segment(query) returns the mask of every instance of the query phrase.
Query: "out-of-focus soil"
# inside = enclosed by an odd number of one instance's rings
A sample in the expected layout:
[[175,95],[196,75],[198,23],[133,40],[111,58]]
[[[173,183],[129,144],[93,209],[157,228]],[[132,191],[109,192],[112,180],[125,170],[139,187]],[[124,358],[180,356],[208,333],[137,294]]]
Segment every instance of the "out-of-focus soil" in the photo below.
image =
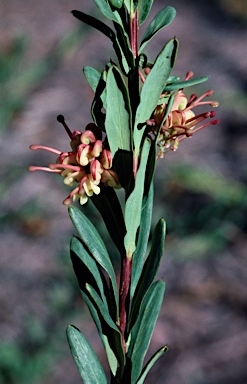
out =
[[[67,253],[69,239],[73,231],[66,209],[61,203],[67,192],[52,175],[39,173],[33,174],[22,171],[30,164],[47,164],[54,159],[43,154],[32,153],[28,150],[29,144],[36,143],[52,146],[65,151],[68,147],[67,138],[56,121],[56,116],[62,112],[72,130],[83,129],[90,120],[90,108],[93,94],[82,74],[82,67],[86,65],[95,66],[100,70],[113,54],[109,41],[98,32],[90,29],[82,40],[81,46],[73,55],[58,66],[29,97],[25,109],[13,122],[1,139],[1,168],[18,167],[21,171],[1,202],[3,212],[13,212],[17,219],[0,234],[1,247],[0,268],[0,339],[5,342],[18,342],[25,339],[25,322],[27,318],[38,317],[45,323],[49,334],[50,321],[59,321],[64,330],[68,322],[74,322],[85,333],[103,362],[105,361],[95,330],[78,295],[71,307],[75,314],[82,308],[82,320],[77,314],[74,319],[67,316],[58,319],[51,309],[51,301],[48,293],[55,280],[62,283],[66,278],[58,256],[65,243]],[[193,384],[247,384],[246,360],[247,356],[247,286],[247,233],[239,232],[226,250],[216,258],[181,263],[174,261],[171,254],[163,259],[160,274],[166,280],[167,290],[165,300],[150,348],[150,355],[165,343],[169,345],[170,350],[151,372],[146,383]],[[158,34],[147,50],[153,59],[165,42],[175,36],[179,39],[180,45],[175,72],[183,77],[189,69],[198,76],[209,75],[209,83],[199,86],[199,90],[215,89],[214,98],[221,102],[216,115],[222,120],[220,125],[209,128],[183,143],[176,153],[169,153],[157,168],[160,175],[165,164],[185,163],[199,166],[235,180],[246,181],[247,121],[243,98],[246,94],[247,80],[247,28],[241,18],[232,19],[221,6],[225,2],[180,0],[168,2],[155,0],[152,14],[156,13],[163,5],[173,5],[177,10],[177,17],[171,25]],[[69,12],[74,8],[95,15],[94,2],[83,0],[44,0],[40,2],[32,0],[2,0],[0,7],[0,43],[5,44],[13,34],[27,33],[29,42],[26,60],[27,65],[45,55],[62,36],[78,23]],[[80,379],[70,355],[64,335],[64,349],[44,382],[53,384],[77,384]],[[32,199],[37,199],[43,210],[43,215],[24,222],[18,221],[18,212]]]

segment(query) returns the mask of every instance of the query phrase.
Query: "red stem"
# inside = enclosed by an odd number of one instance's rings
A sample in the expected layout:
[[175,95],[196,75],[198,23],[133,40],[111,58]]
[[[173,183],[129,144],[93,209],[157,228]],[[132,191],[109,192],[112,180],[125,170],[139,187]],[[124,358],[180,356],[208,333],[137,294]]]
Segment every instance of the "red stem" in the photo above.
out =
[[125,333],[127,322],[127,315],[129,307],[129,291],[131,278],[132,260],[133,259],[128,259],[125,255],[122,259],[121,277],[120,286],[119,298],[120,306],[119,320],[120,320],[119,328],[122,335],[122,339],[123,347],[126,354],[126,348]]
[[[126,352],[126,329],[128,317],[130,297],[129,291],[130,287],[131,278],[132,262],[132,258],[127,257],[127,255],[122,255],[121,276],[120,280],[119,303],[119,327],[122,337],[122,341],[125,354]],[[135,66],[129,77],[129,88],[131,100],[133,119],[134,119],[136,109],[138,104],[139,94],[138,58],[138,15],[136,10],[133,18],[130,18],[130,43],[134,58],[135,58]],[[136,175],[138,164],[138,158],[133,163],[133,168],[134,178]]]

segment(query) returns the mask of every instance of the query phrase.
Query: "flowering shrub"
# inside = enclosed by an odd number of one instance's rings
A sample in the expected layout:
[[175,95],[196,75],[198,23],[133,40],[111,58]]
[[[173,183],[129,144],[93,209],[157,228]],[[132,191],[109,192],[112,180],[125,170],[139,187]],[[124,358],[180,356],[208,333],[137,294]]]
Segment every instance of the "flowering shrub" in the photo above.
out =
[[[183,81],[171,74],[175,63],[178,47],[177,38],[170,40],[159,53],[154,63],[150,63],[143,51],[147,43],[164,27],[170,24],[176,15],[175,9],[169,6],[161,9],[148,26],[139,45],[138,40],[138,26],[145,22],[152,6],[153,0],[93,0],[103,15],[113,22],[114,30],[99,20],[80,11],[71,11],[76,18],[99,30],[111,40],[119,63],[108,62],[101,73],[91,67],[83,67],[84,74],[95,94],[91,109],[93,122],[87,125],[84,132],[77,131],[71,132],[61,114],[57,119],[64,127],[70,138],[71,151],[65,152],[39,145],[31,145],[32,150],[41,149],[55,153],[58,157],[56,162],[47,167],[31,166],[30,171],[41,170],[60,174],[72,190],[64,201],[65,206],[78,200],[82,206],[90,199],[97,208],[121,257],[120,280],[118,285],[111,258],[98,231],[80,209],[70,205],[68,211],[79,236],[71,239],[71,257],[82,295],[89,308],[108,358],[112,384],[142,384],[154,362],[169,349],[162,345],[144,367],[143,363],[163,300],[165,285],[162,280],[154,281],[163,252],[166,226],[163,218],[158,221],[153,234],[149,254],[147,249],[152,217],[153,195],[153,179],[157,158],[163,157],[167,150],[175,151],[181,141],[208,126],[218,124],[219,120],[215,119],[215,111],[196,112],[196,107],[217,107],[219,102],[205,100],[213,94],[211,90],[198,97],[194,94],[187,98],[184,88],[206,81],[207,77],[194,78],[192,71],[188,73]],[[85,384],[107,384],[107,378],[102,367],[87,340],[76,327],[68,325],[67,335],[72,354]],[[123,188],[125,195],[125,203],[122,207],[115,192],[115,188]]]

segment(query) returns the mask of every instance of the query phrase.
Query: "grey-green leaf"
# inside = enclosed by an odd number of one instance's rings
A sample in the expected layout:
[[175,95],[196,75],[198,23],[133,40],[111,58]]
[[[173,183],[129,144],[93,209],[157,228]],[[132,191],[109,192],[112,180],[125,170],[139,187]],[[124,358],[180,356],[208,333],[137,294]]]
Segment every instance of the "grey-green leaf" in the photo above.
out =
[[69,206],[69,215],[83,242],[87,247],[95,259],[107,273],[111,281],[114,293],[116,304],[118,307],[118,296],[116,279],[114,270],[108,253],[103,241],[98,232],[94,226],[86,216],[77,208],[73,206]]
[[158,281],[152,285],[145,296],[142,302],[137,322],[131,332],[131,338],[128,353],[130,357],[132,365],[131,382],[136,383],[141,373],[142,369],[143,361],[148,348],[162,303],[165,290],[165,283],[162,281]]
[[102,13],[105,17],[122,25],[122,22],[120,17],[118,13],[113,11],[112,10],[108,2],[108,0],[94,0],[95,3],[98,7]]
[[93,90],[95,92],[100,80],[101,76],[100,72],[93,68],[89,66],[85,66],[83,69],[83,72],[89,84]]
[[158,350],[151,358],[147,363],[143,369],[141,375],[138,380],[136,384],[143,384],[146,377],[150,370],[154,364],[162,355],[168,351],[168,347],[166,346],[164,346]]
[[207,76],[203,76],[201,77],[189,80],[182,81],[178,81],[171,84],[166,85],[164,89],[164,91],[169,91],[178,90],[178,89],[187,87],[199,84],[200,83],[204,82],[208,80],[208,78]]
[[132,299],[139,279],[142,272],[144,262],[148,243],[152,217],[153,197],[154,193],[153,188],[153,184],[151,184],[150,189],[148,195],[143,197],[142,208],[141,215],[140,228],[138,236],[137,246],[133,256],[132,269],[130,295]]
[[[87,251],[80,240],[78,238],[74,237],[73,237],[71,241],[71,245],[70,247],[71,251],[71,255],[76,255],[82,262],[85,270],[87,269],[93,277],[94,278],[94,282],[93,286],[96,288],[97,287],[101,297],[107,307],[107,302],[106,297],[104,291],[104,287],[99,269],[94,259]],[[90,282],[89,278],[90,278],[89,274],[88,273],[86,277],[84,273],[83,276],[83,282]],[[79,271],[75,271],[77,276],[78,278],[79,276]],[[78,265],[76,264],[75,263],[74,268]],[[79,283],[80,285],[80,280]]]
[[123,4],[123,0],[109,0],[110,4],[115,7],[117,8],[121,8]]
[[157,273],[161,258],[164,252],[164,245],[166,228],[166,224],[164,219],[160,219],[155,228],[153,236],[151,249],[149,254],[145,262],[135,293],[132,303],[130,318],[129,324],[131,328],[138,314],[141,303],[143,298],[150,287]]
[[148,26],[143,37],[142,41],[140,45],[140,53],[146,45],[154,36],[159,30],[168,25],[172,22],[176,15],[176,11],[173,7],[169,6],[167,6],[157,13],[153,20],[151,22]]
[[146,122],[151,116],[158,103],[161,94],[166,84],[175,63],[176,55],[178,47],[178,43],[177,39],[173,39],[167,43],[158,56],[151,70],[144,83],[143,87],[141,91],[140,103],[137,109],[134,130],[135,156],[138,156],[141,143],[144,132],[145,132]]
[[138,15],[139,25],[143,24],[149,14],[151,8],[153,3],[153,0],[139,0],[138,3]]
[[107,380],[103,369],[99,361],[92,348],[86,339],[82,334],[75,326],[69,325],[67,328],[67,336],[72,355],[76,364],[84,384],[107,384]]
[[136,248],[136,238],[137,230],[140,224],[141,216],[142,200],[144,188],[146,167],[150,148],[150,140],[146,139],[142,150],[141,159],[139,168],[137,172],[135,185],[134,189],[128,198],[126,202],[125,211],[125,223],[127,232],[124,241],[127,257],[132,257],[133,253]]
[[114,40],[115,34],[112,29],[102,22],[94,17],[77,10],[74,10],[70,13],[72,13],[74,17],[75,17],[81,21],[99,30],[100,31],[112,40]]
[[113,158],[118,149],[121,149],[129,151],[130,149],[130,129],[131,119],[130,104],[127,90],[120,72],[114,65],[109,70],[107,75],[106,86],[106,114],[105,127],[109,144]]

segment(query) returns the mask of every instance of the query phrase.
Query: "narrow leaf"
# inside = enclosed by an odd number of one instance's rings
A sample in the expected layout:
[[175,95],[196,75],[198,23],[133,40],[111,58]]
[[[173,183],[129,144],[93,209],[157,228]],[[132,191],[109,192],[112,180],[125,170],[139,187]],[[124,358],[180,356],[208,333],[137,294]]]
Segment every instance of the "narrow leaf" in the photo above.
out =
[[81,21],[99,30],[100,31],[112,40],[114,40],[115,34],[113,30],[105,24],[99,20],[93,17],[82,12],[77,10],[74,10],[70,13],[72,13],[74,17],[75,17]]
[[[110,368],[114,376],[115,376],[117,368],[119,364],[117,358],[114,353],[112,348],[114,348],[115,344],[115,340],[111,348],[110,344],[112,344],[112,339],[114,339],[112,329],[108,332],[104,324],[100,324],[105,322],[103,320],[102,322],[102,317],[94,301],[88,292],[82,292],[83,299],[84,299],[89,309],[91,315],[95,323],[100,337],[103,345],[106,351],[107,356]],[[108,333],[108,335],[105,334]]]
[[94,92],[96,92],[97,87],[99,83],[101,76],[100,72],[99,72],[95,69],[89,66],[85,66],[83,69],[83,72],[89,84],[92,88]]
[[161,219],[156,226],[153,237],[151,249],[149,254],[144,265],[136,290],[132,303],[130,318],[130,330],[138,314],[141,302],[146,293],[150,287],[157,273],[161,258],[164,252],[164,246],[166,226],[164,219]]
[[[104,291],[104,287],[99,269],[94,259],[87,251],[80,240],[74,236],[71,241],[70,249],[71,251],[71,256],[73,264],[74,269],[81,289],[83,290],[86,283],[91,284],[100,294],[102,300],[104,301],[105,305],[107,305],[106,297]],[[75,256],[81,260],[82,264],[76,263]]]
[[152,215],[153,199],[153,185],[151,185],[148,196],[144,196],[143,198],[141,215],[140,228],[138,236],[137,246],[133,256],[132,268],[131,285],[130,295],[132,299],[133,298],[136,287],[141,274],[145,258],[149,236],[151,224]]
[[[105,17],[122,25],[122,23],[121,19],[119,15],[116,11],[112,11],[112,10],[107,0],[94,0],[95,3],[98,7],[102,13]],[[116,1],[118,0],[114,0]]]
[[93,195],[90,199],[100,213],[104,221],[108,231],[111,237],[119,251],[122,254],[124,250],[124,245],[123,241],[126,231],[122,209],[119,201],[115,191],[112,187],[106,187],[102,185],[101,190],[99,195]]
[[141,92],[140,103],[137,109],[136,116],[134,131],[134,139],[136,156],[138,156],[139,150],[144,132],[145,132],[146,122],[151,116],[158,103],[161,94],[166,84],[171,72],[174,65],[178,46],[178,42],[175,38],[166,45],[157,57],[153,67],[150,72],[145,81]]
[[157,13],[153,20],[151,22],[148,26],[143,37],[140,47],[140,51],[144,50],[143,49],[146,45],[154,36],[159,30],[168,25],[172,22],[176,15],[176,11],[173,7],[169,6],[167,6]]
[[123,4],[123,0],[109,0],[110,4],[115,7],[117,8],[121,8]]
[[[94,301],[97,308],[99,312],[102,317],[101,319],[101,323],[102,329],[107,337],[110,347],[117,359],[120,367],[123,368],[125,363],[125,358],[123,349],[122,344],[122,337],[120,332],[117,326],[112,319],[108,310],[104,303],[94,289],[94,288],[87,284],[86,287],[87,290]],[[104,320],[104,324],[103,322],[102,320]]]
[[200,83],[204,82],[208,80],[208,77],[206,76],[202,76],[202,77],[189,80],[185,81],[178,81],[171,84],[167,84],[164,89],[164,91],[171,91],[191,86],[196,85]]
[[113,158],[118,149],[121,149],[129,151],[130,149],[130,123],[131,119],[130,114],[130,104],[127,90],[121,75],[117,67],[114,66],[109,69],[107,76],[106,87],[106,114],[105,127],[109,144]]
[[126,196],[129,196],[130,192],[132,191],[134,186],[133,167],[133,155],[132,151],[128,151],[120,150],[120,149],[115,153],[114,162],[114,168],[116,171],[118,175],[121,186],[125,189],[126,193]]
[[127,352],[131,359],[132,365],[131,382],[136,383],[141,373],[143,361],[148,348],[162,303],[165,289],[165,283],[162,281],[158,281],[152,285],[145,296],[142,302],[139,314],[138,319],[131,333],[130,338],[131,336],[130,344],[128,352]]
[[72,355],[76,364],[84,384],[107,384],[107,380],[103,369],[92,348],[86,339],[82,334],[75,326],[69,325],[67,328],[67,336]]
[[125,211],[125,221],[127,233],[124,239],[125,248],[127,253],[127,257],[132,257],[133,253],[136,248],[136,238],[137,230],[140,224],[141,217],[142,199],[144,189],[145,175],[146,168],[148,156],[150,148],[150,141],[146,138],[142,151],[140,165],[136,177],[135,188],[128,198],[126,202]]
[[139,0],[138,3],[138,13],[139,25],[143,24],[149,14],[151,8],[153,3],[153,0]]
[[86,284],[86,288],[87,290],[90,294],[99,310],[105,321],[113,330],[119,333],[120,332],[118,328],[111,317],[107,307],[98,294],[94,288],[88,284]]
[[166,346],[164,346],[158,350],[151,358],[147,363],[145,367],[144,367],[140,377],[137,382],[136,384],[143,384],[146,377],[150,370],[154,364],[159,358],[160,357],[168,351],[168,347]]
[[111,281],[114,292],[115,300],[118,306],[118,297],[116,279],[115,274],[109,255],[102,239],[96,229],[86,216],[77,208],[73,206],[69,206],[69,215],[83,242],[87,247],[95,259],[102,267],[107,273]]

